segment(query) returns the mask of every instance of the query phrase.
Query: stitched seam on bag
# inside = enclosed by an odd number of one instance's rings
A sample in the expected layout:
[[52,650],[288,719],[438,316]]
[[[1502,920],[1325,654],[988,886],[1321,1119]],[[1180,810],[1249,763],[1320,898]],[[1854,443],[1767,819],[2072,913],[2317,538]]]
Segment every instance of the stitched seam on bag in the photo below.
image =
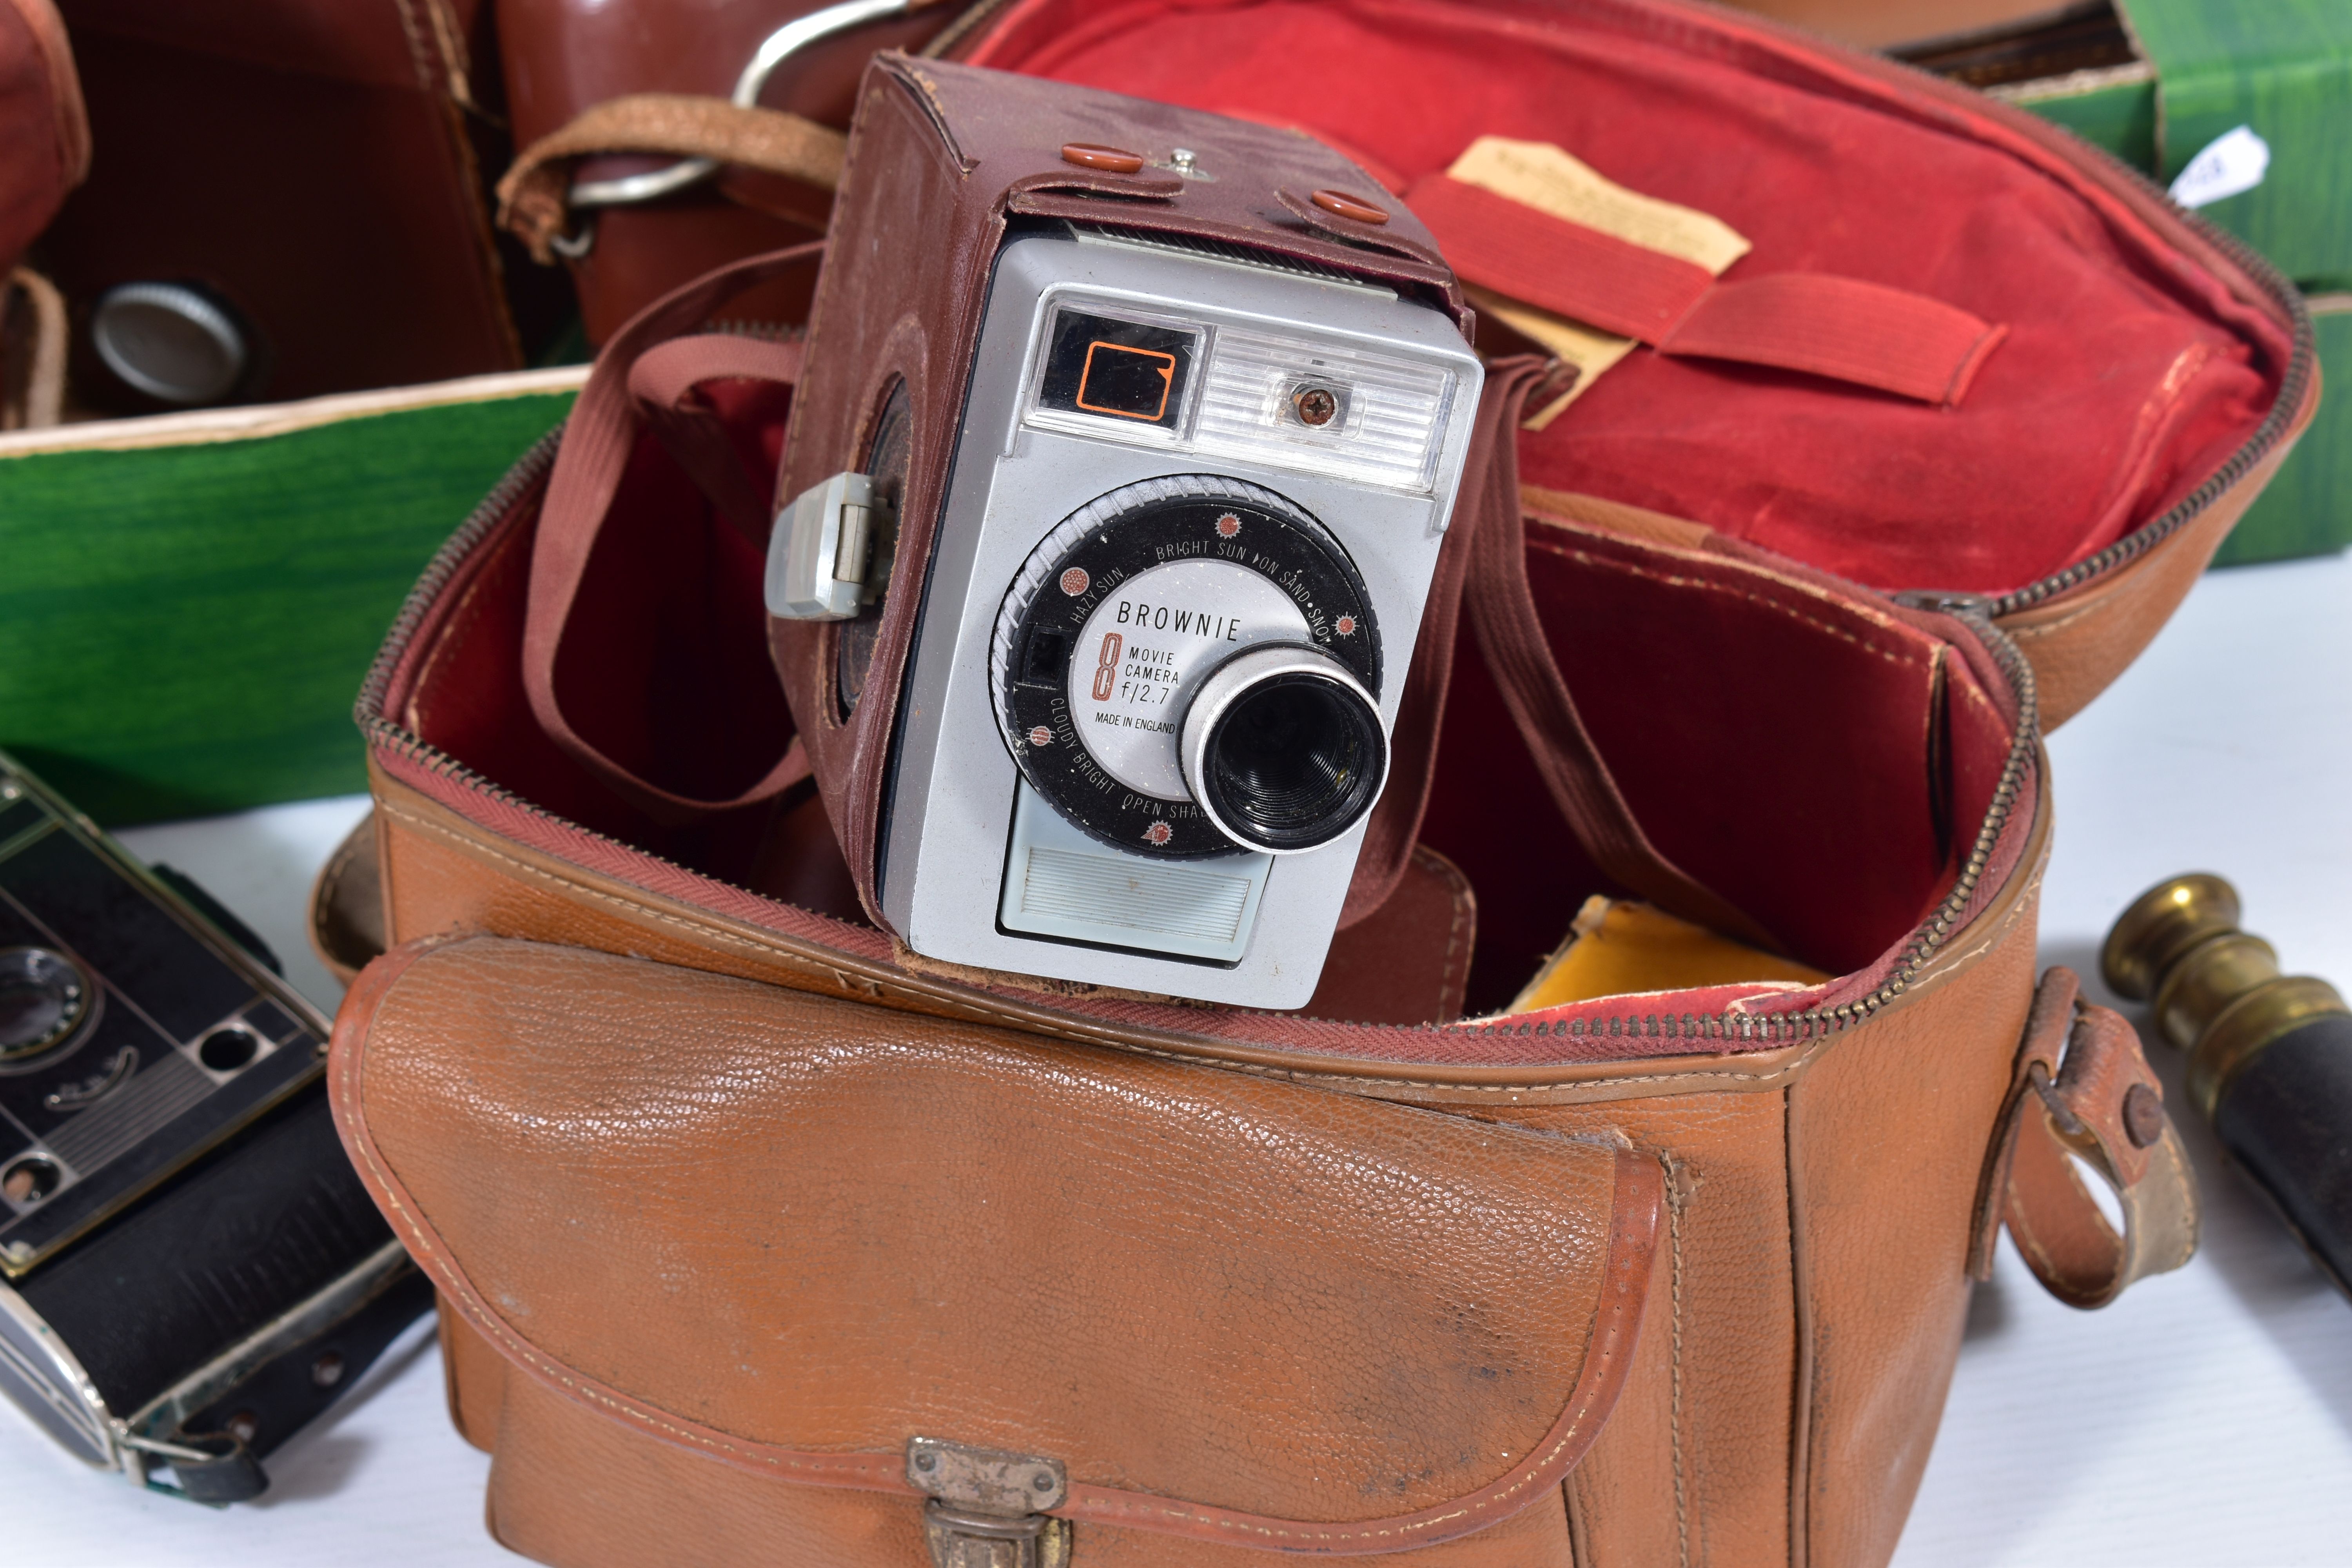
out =
[[470,79],[472,68],[461,26],[449,0],[422,0],[432,23],[435,48],[440,59],[447,96],[461,103],[470,103]]
[[1696,589],[1747,601],[1852,644],[1893,664],[1916,668],[1922,662],[1917,655],[1898,653],[1865,639],[1852,631],[1794,608],[1780,600],[1705,578],[1662,573],[1578,549],[1531,541],[1530,547],[1585,564],[1647,579],[1664,585]]
[[394,0],[409,50],[412,64],[420,89],[429,94],[436,92],[436,86],[429,55],[409,0]]
[[[1474,894],[1463,874],[1449,863],[1445,864],[1441,874],[1452,895],[1448,942],[1441,966],[1437,998],[1433,1012],[1442,1016],[1446,1003],[1454,989],[1455,955],[1464,948],[1465,928],[1475,927],[1475,915],[1465,920],[1465,905],[1475,911]],[[1415,845],[1413,852],[1415,858],[1422,855],[1422,846]],[[1466,963],[1463,980],[1466,989]]]
[[[699,941],[824,973],[845,990],[878,991],[885,983],[854,975],[818,961],[751,942],[708,924],[672,914],[639,901],[621,898],[566,879],[390,803],[378,803],[386,814],[472,854],[490,858],[545,885],[690,932]],[[1443,1079],[1420,1079],[1339,1074],[1227,1060],[1214,1056],[1152,1047],[1068,1027],[1054,1028],[1018,1015],[1000,1012],[958,998],[950,1003],[998,1026],[1192,1065],[1207,1065],[1287,1080],[1497,1093],[1525,1093],[1580,1087],[1577,1083],[1466,1084]],[[1696,1077],[1769,1085],[1798,1070],[1811,1056],[1807,1056],[1766,1072],[1744,1072],[1734,1069],[1622,1076],[1591,1081],[1609,1085],[1685,1081]]]
[[[2030,1202],[2009,1204],[2005,1216],[2009,1232],[2038,1279],[2063,1301],[2104,1294],[2110,1298],[2123,1288],[2117,1278],[2129,1265],[2127,1239],[2115,1233],[2085,1187],[2071,1158],[2062,1164],[2079,1204],[2092,1210],[2115,1244],[2117,1262],[2103,1271],[2105,1282],[2084,1284],[2079,1276],[2063,1266],[2042,1241],[2032,1215],[2035,1205]],[[2028,1101],[2023,1109],[2028,1114],[2038,1112],[2042,1116],[2042,1135],[2057,1142],[2048,1131],[2048,1113]],[[2025,1126],[2020,1126],[2020,1137],[2025,1136]],[[2012,1173],[2011,1192],[2017,1191]]]
[[[363,847],[359,837],[355,834],[343,840],[320,874],[319,883],[320,896],[317,902],[322,905],[331,904],[341,885],[341,879],[361,854]],[[373,845],[367,847],[372,852]]]
[[[998,1026],[1177,1062],[1214,1067],[1286,1080],[1489,1093],[1528,1093],[1576,1089],[1587,1082],[1605,1086],[1727,1079],[1743,1083],[1771,1084],[1802,1068],[1813,1052],[1767,1072],[1748,1072],[1731,1068],[1620,1076],[1592,1080],[1510,1084],[1470,1084],[1458,1081],[1342,1074],[1230,1060],[1212,1055],[1157,1047],[1071,1027],[1055,1027],[958,998],[950,1003]],[[878,993],[885,984],[733,935],[709,924],[669,914],[643,902],[620,898],[557,875],[389,803],[379,803],[386,814],[452,844],[465,852],[496,860],[531,879],[575,896],[601,902],[688,931],[700,940],[760,957],[797,964],[825,973],[845,989]],[[1709,1092],[1703,1084],[1693,1092]]]
[[[1492,1093],[1543,1092],[1583,1087],[1580,1081],[1515,1084],[1469,1084],[1448,1080],[1351,1075],[1228,1060],[1215,1056],[1152,1047],[1068,1027],[1052,1027],[1018,1015],[996,1012],[982,1005],[957,999],[950,1003],[998,1026],[1191,1065],[1205,1065],[1286,1080]],[[801,965],[827,974],[845,990],[879,991],[885,983],[856,976],[820,962],[752,942],[701,922],[669,914],[645,903],[617,897],[561,877],[391,804],[380,803],[386,813],[472,854],[491,858],[546,885],[691,932],[699,940],[761,957]],[[1583,1081],[1607,1086],[1686,1081],[1698,1079],[1770,1084],[1800,1069],[1811,1056],[1807,1056],[1760,1074],[1727,1068],[1694,1072],[1629,1075]]]
[[1670,1381],[1670,1450],[1677,1535],[1679,1568],[1690,1568],[1689,1520],[1684,1461],[1684,1385],[1683,1280],[1684,1258],[1682,1216],[1685,1199],[1679,1183],[1680,1171],[1671,1155],[1662,1151],[1658,1156],[1665,1174],[1665,1199],[1668,1208],[1670,1249],[1671,1376]]
[[2197,1196],[2194,1185],[2189,1176],[2184,1148],[2179,1144],[2177,1131],[2168,1127],[2174,1157],[2171,1163],[2171,1173],[2182,1201],[2181,1211],[2186,1222],[2179,1227],[2178,1250],[2169,1262],[2144,1272],[2157,1273],[2171,1271],[2186,1265],[2195,1254],[2197,1243]]
[[[1530,1456],[1510,1484],[1474,1503],[1407,1524],[1310,1530],[1265,1520],[1207,1511],[1189,1505],[1147,1510],[1129,1492],[1097,1500],[1091,1488],[1060,1511],[1072,1518],[1088,1514],[1115,1519],[1151,1510],[1163,1520],[1211,1525],[1221,1531],[1238,1531],[1263,1538],[1335,1543],[1399,1539],[1486,1515],[1489,1523],[1512,1516],[1528,1504],[1513,1500],[1539,1479],[1542,1471],[1577,1444],[1594,1414],[1589,1396],[1563,1426],[1557,1441],[1539,1458]],[[1570,1398],[1573,1403],[1595,1381],[1606,1383],[1609,1365],[1626,1351],[1626,1337],[1621,1333],[1603,1344],[1595,1333]],[[1619,1255],[1622,1175],[1612,1196],[1608,1267],[1601,1279],[1601,1307],[1596,1310],[1595,1330],[1608,1318],[1610,1285],[1629,1262]]]
[[2079,621],[2108,612],[2127,602],[2134,595],[2132,585],[2146,579],[2119,577],[2112,581],[2112,591],[2088,596],[2069,613],[2048,621],[2014,629],[2005,626],[2000,628],[2018,642],[2041,638],[2070,629]]
[[[1423,1089],[1454,1093],[1523,1094],[1660,1083],[1685,1083],[1693,1093],[1720,1092],[1709,1083],[1771,1084],[1800,1071],[1839,1037],[1830,1036],[1811,1041],[1800,1057],[1765,1073],[1717,1068],[1534,1083],[1477,1084],[1441,1079],[1412,1079],[1346,1074],[1237,1061],[1206,1053],[1156,1047],[1070,1026],[1055,1026],[966,1000],[924,998],[957,1007],[1000,1026],[1190,1065],[1202,1065],[1288,1081],[1360,1086],[1366,1089]],[[708,943],[825,973],[844,991],[881,994],[887,983],[849,973],[817,960],[740,938],[709,924],[667,913],[641,901],[624,899],[559,876],[391,803],[379,800],[381,810],[472,855],[496,860],[544,885],[673,926]],[[2029,895],[2042,875],[2039,868],[1999,928],[1983,935],[1972,948],[1945,950],[1950,966],[1907,989],[1914,998],[1948,983],[1976,957],[1996,946],[2032,902]]]

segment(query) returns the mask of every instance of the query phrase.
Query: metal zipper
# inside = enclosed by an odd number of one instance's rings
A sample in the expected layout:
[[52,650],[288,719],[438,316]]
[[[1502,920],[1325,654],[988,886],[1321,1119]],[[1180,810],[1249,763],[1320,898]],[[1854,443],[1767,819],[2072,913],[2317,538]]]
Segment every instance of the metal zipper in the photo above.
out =
[[[1901,602],[1950,615],[1969,626],[1991,653],[2018,699],[2018,723],[1989,810],[1954,885],[1930,918],[1916,930],[1886,980],[1869,995],[1837,1006],[1777,1014],[1627,1014],[1567,1020],[1558,1026],[1507,1019],[1428,1027],[1457,1035],[1561,1034],[1572,1037],[1729,1040],[1744,1044],[1776,1044],[1832,1035],[1866,1019],[1897,998],[1961,924],[2023,788],[2039,731],[2034,672],[2013,641],[1991,621],[1992,600],[1965,594],[1896,595]],[[393,673],[435,601],[464,562],[528,489],[551,468],[562,430],[559,426],[523,456],[437,552],[402,606],[355,704],[355,720],[371,742],[476,795],[672,868],[688,870],[676,862],[581,826],[500,786],[394,722],[382,710]]]
[[589,832],[499,785],[394,722],[383,711],[393,672],[413,641],[427,611],[446,587],[458,566],[505,516],[523,492],[541,479],[551,468],[566,426],[560,425],[539,438],[489,491],[436,552],[406,596],[362,687],[354,707],[354,721],[371,743],[498,802],[584,833]]
[[2150,195],[2234,263],[2286,310],[2294,343],[2278,395],[2270,411],[2247,441],[2194,491],[2159,517],[2095,553],[2035,583],[1989,600],[1987,610],[1991,616],[2005,616],[2037,605],[2122,566],[2186,525],[2231,488],[2278,443],[2303,401],[2315,355],[2314,328],[2301,291],[2265,258],[2241,239],[2178,204],[2153,180],[2105,150],[2076,136],[2084,149]]

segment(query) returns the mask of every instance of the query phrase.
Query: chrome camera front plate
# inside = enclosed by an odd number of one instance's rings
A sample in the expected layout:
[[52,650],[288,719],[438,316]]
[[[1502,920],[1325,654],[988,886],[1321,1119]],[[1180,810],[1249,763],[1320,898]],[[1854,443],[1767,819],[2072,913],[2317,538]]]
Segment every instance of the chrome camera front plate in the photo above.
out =
[[1179,753],[1183,710],[1209,670],[1254,648],[1286,648],[1374,701],[1383,735],[1391,728],[1467,449],[1482,378],[1480,363],[1445,315],[1362,281],[1082,230],[1017,237],[999,255],[901,704],[881,867],[883,912],[918,954],[978,967],[1255,1007],[1297,1008],[1313,995],[1360,847],[1365,821],[1311,848],[1246,853],[1192,800]]

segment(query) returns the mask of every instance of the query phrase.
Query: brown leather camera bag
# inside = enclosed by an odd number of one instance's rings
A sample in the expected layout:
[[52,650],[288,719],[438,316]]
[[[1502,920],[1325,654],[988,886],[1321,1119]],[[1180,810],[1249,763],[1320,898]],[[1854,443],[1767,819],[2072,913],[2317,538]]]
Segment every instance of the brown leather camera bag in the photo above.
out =
[[485,206],[481,173],[505,162],[488,8],[481,0],[248,0],[212,6],[171,0],[78,0],[66,9],[100,153],[42,245],[42,259],[73,307],[79,337],[72,380],[79,402],[121,413],[150,413],[163,405],[119,377],[89,342],[89,316],[108,290],[132,282],[197,286],[229,309],[248,350],[244,374],[215,401],[273,401],[522,368],[525,337],[549,337],[561,305],[523,276],[512,302]]
[[0,127],[11,154],[0,167],[0,274],[12,268],[49,221],[68,195],[86,176],[90,158],[89,131],[70,47],[63,26],[50,0],[10,0],[0,7]]
[[[2032,664],[1974,597],[1906,601],[1623,498],[1522,486],[1545,444],[1510,438],[1537,367],[1498,359],[1449,545],[1465,588],[1455,631],[1424,637],[1410,678],[1442,712],[1386,896],[1350,911],[1315,1003],[1279,1016],[937,972],[864,918],[870,744],[853,723],[820,738],[789,650],[772,677],[751,524],[877,411],[814,394],[840,326],[821,306],[809,340],[705,330],[738,290],[816,261],[787,253],[681,289],[615,335],[562,442],[529,455],[428,570],[362,692],[390,952],[361,974],[337,1023],[335,1103],[361,1173],[441,1289],[454,1416],[494,1463],[490,1526],[518,1552],[583,1567],[755,1556],[805,1563],[1253,1563],[1276,1553],[1406,1554],[1423,1563],[1884,1563],[1924,1467],[1966,1310],[2002,1220],[2051,1289],[2086,1307],[2189,1255],[2194,1196],[2135,1036],[2055,971],[2034,986],[2034,902],[2051,830]],[[1851,115],[1979,193],[1992,240],[2032,245],[2072,296],[1972,301],[2020,340],[2126,309],[2148,331],[2149,397],[2192,388],[2203,412],[2112,473],[2101,503],[2136,554],[2242,502],[2308,409],[2308,342],[2273,279],[2238,264],[2112,169],[2026,139],[2011,117],[1712,12],[1597,4],[1527,12],[1522,40],[1603,49],[1627,81],[1703,63],[1714,91],[1763,100],[1783,126]],[[1369,185],[1318,146],[1090,93],[1055,97],[889,58],[867,76],[842,205],[858,210],[861,161],[940,160],[959,196],[886,254],[844,218],[831,266],[923,266],[956,281],[901,330],[969,342],[976,273],[1004,222],[1034,214],[1189,235],[1433,290],[1451,284],[1407,209],[1377,239],[1301,214],[1282,194]],[[1672,872],[1833,980],[1652,993],[1497,1015],[1591,893]],[[1627,395],[1691,396],[1664,434],[1733,405],[1759,444],[1832,394],[1795,373],[1695,368],[1635,355]],[[1237,172],[1213,201],[1078,177],[1056,150],[1122,121]],[[1919,463],[2066,382],[1986,375],[1901,438]],[[919,398],[901,537],[919,539],[961,402],[950,384]],[[903,547],[856,715],[887,711],[921,551]],[[1430,69],[1447,34],[1498,14],[1425,5],[1411,45]],[[2034,473],[1987,477],[1987,520],[2030,518]],[[2123,1194],[2120,1236],[2089,1199],[2070,1154]],[[1605,477],[1610,425],[1594,418],[1578,459]],[[2162,619],[2144,588],[2131,647]]]
[[86,175],[91,154],[89,127],[69,44],[51,0],[10,0],[0,7],[0,142],[10,153],[0,163],[0,430],[54,425],[62,416],[67,323],[63,300],[47,278],[17,263],[70,192]]

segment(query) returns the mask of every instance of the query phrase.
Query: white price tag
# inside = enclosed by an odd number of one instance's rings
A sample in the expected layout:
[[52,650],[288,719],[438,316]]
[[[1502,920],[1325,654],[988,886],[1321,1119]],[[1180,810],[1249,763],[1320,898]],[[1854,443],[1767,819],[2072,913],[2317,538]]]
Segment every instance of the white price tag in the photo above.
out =
[[2184,206],[2195,209],[2256,188],[2265,177],[2271,155],[2267,142],[2249,126],[2241,125],[2218,137],[2193,157],[2170,186],[2169,195]]

